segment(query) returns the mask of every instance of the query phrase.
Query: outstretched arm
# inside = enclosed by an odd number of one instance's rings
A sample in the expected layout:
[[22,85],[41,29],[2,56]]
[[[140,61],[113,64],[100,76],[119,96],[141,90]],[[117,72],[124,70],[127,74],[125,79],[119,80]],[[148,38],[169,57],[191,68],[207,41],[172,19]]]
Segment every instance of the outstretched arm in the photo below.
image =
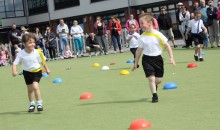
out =
[[143,50],[143,48],[139,48],[138,46],[138,49],[136,51],[135,63],[131,70],[134,71],[137,67],[141,54]]
[[170,58],[170,62],[173,66],[177,66],[176,65],[173,54],[172,50],[169,44],[170,43],[165,43],[165,46],[168,52]]

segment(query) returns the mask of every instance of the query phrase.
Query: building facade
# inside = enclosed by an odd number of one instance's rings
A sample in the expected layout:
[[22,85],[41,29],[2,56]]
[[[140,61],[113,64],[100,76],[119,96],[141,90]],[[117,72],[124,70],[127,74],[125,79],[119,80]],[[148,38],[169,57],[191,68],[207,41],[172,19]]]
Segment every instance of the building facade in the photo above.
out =
[[[73,24],[73,20],[77,20],[84,30],[85,33],[93,32],[93,25],[96,17],[100,15],[108,26],[111,16],[115,16],[119,18],[123,27],[125,27],[125,23],[129,16],[129,14],[133,14],[137,19],[141,10],[148,12],[153,12],[157,18],[158,14],[159,16],[161,6],[165,6],[167,9],[169,14],[171,15],[173,23],[173,28],[174,32],[177,37],[179,36],[177,23],[176,22],[176,4],[179,2],[183,2],[189,9],[192,5],[192,3],[200,0],[0,0],[0,16],[1,20],[0,25],[1,28],[0,33],[2,35],[8,31],[13,23],[16,23],[18,27],[20,26],[24,26],[28,27],[32,32],[35,27],[39,27],[43,34],[47,26],[51,26],[53,32],[54,30],[55,32],[57,24],[59,24],[59,19],[64,18],[65,22],[70,28]],[[3,39],[4,41],[8,39]]]

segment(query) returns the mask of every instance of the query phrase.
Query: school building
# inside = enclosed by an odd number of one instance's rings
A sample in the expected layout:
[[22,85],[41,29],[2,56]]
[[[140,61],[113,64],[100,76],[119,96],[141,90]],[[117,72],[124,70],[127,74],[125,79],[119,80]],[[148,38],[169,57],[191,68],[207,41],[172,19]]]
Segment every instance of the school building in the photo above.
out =
[[175,37],[179,37],[180,36],[176,22],[176,12],[177,8],[176,3],[181,2],[190,9],[193,3],[200,0],[0,0],[0,40],[7,43],[7,37],[5,37],[12,24],[12,23],[16,23],[18,27],[23,26],[28,27],[32,32],[35,27],[40,27],[41,32],[44,33],[46,27],[50,25],[53,31],[55,31],[56,27],[59,23],[59,19],[64,18],[65,22],[70,28],[73,24],[73,20],[77,20],[84,30],[85,33],[93,32],[93,26],[96,16],[101,16],[105,23],[108,24],[112,16],[115,16],[120,19],[122,26],[125,27],[126,20],[129,18],[129,14],[133,14],[137,19],[142,9],[146,12],[153,12],[157,18],[158,14],[159,16],[161,6],[165,6],[169,14],[171,15]]

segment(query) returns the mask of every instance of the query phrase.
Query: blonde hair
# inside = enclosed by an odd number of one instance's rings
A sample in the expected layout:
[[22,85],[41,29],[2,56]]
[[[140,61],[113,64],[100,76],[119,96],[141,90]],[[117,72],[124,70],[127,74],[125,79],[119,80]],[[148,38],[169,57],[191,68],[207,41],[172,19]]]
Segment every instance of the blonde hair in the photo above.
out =
[[154,19],[153,21],[154,18],[152,13],[144,13],[140,15],[139,14],[139,19],[143,18],[143,19],[149,23],[150,22],[152,22],[153,26],[154,24]]

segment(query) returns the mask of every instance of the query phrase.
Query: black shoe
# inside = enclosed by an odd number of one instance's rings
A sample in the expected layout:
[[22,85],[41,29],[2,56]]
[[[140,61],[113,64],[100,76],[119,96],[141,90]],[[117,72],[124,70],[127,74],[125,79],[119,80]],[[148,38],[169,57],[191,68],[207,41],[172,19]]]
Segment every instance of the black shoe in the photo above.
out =
[[177,45],[174,45],[174,48],[177,48]]
[[43,111],[43,109],[42,105],[38,105],[37,108],[38,111]]
[[137,65],[137,68],[139,68],[139,65]]
[[196,61],[198,61],[198,56],[194,55],[195,62]]
[[34,112],[35,108],[35,106],[34,105],[30,105],[28,112]]
[[204,59],[203,58],[199,58],[199,61],[204,61]]
[[157,93],[153,93],[152,102],[153,103],[159,102],[158,101],[158,97]]
[[214,46],[211,46],[211,48],[214,48]]
[[157,103],[158,101],[158,97],[152,97],[152,103]]
[[156,85],[156,91],[158,89],[158,85]]

